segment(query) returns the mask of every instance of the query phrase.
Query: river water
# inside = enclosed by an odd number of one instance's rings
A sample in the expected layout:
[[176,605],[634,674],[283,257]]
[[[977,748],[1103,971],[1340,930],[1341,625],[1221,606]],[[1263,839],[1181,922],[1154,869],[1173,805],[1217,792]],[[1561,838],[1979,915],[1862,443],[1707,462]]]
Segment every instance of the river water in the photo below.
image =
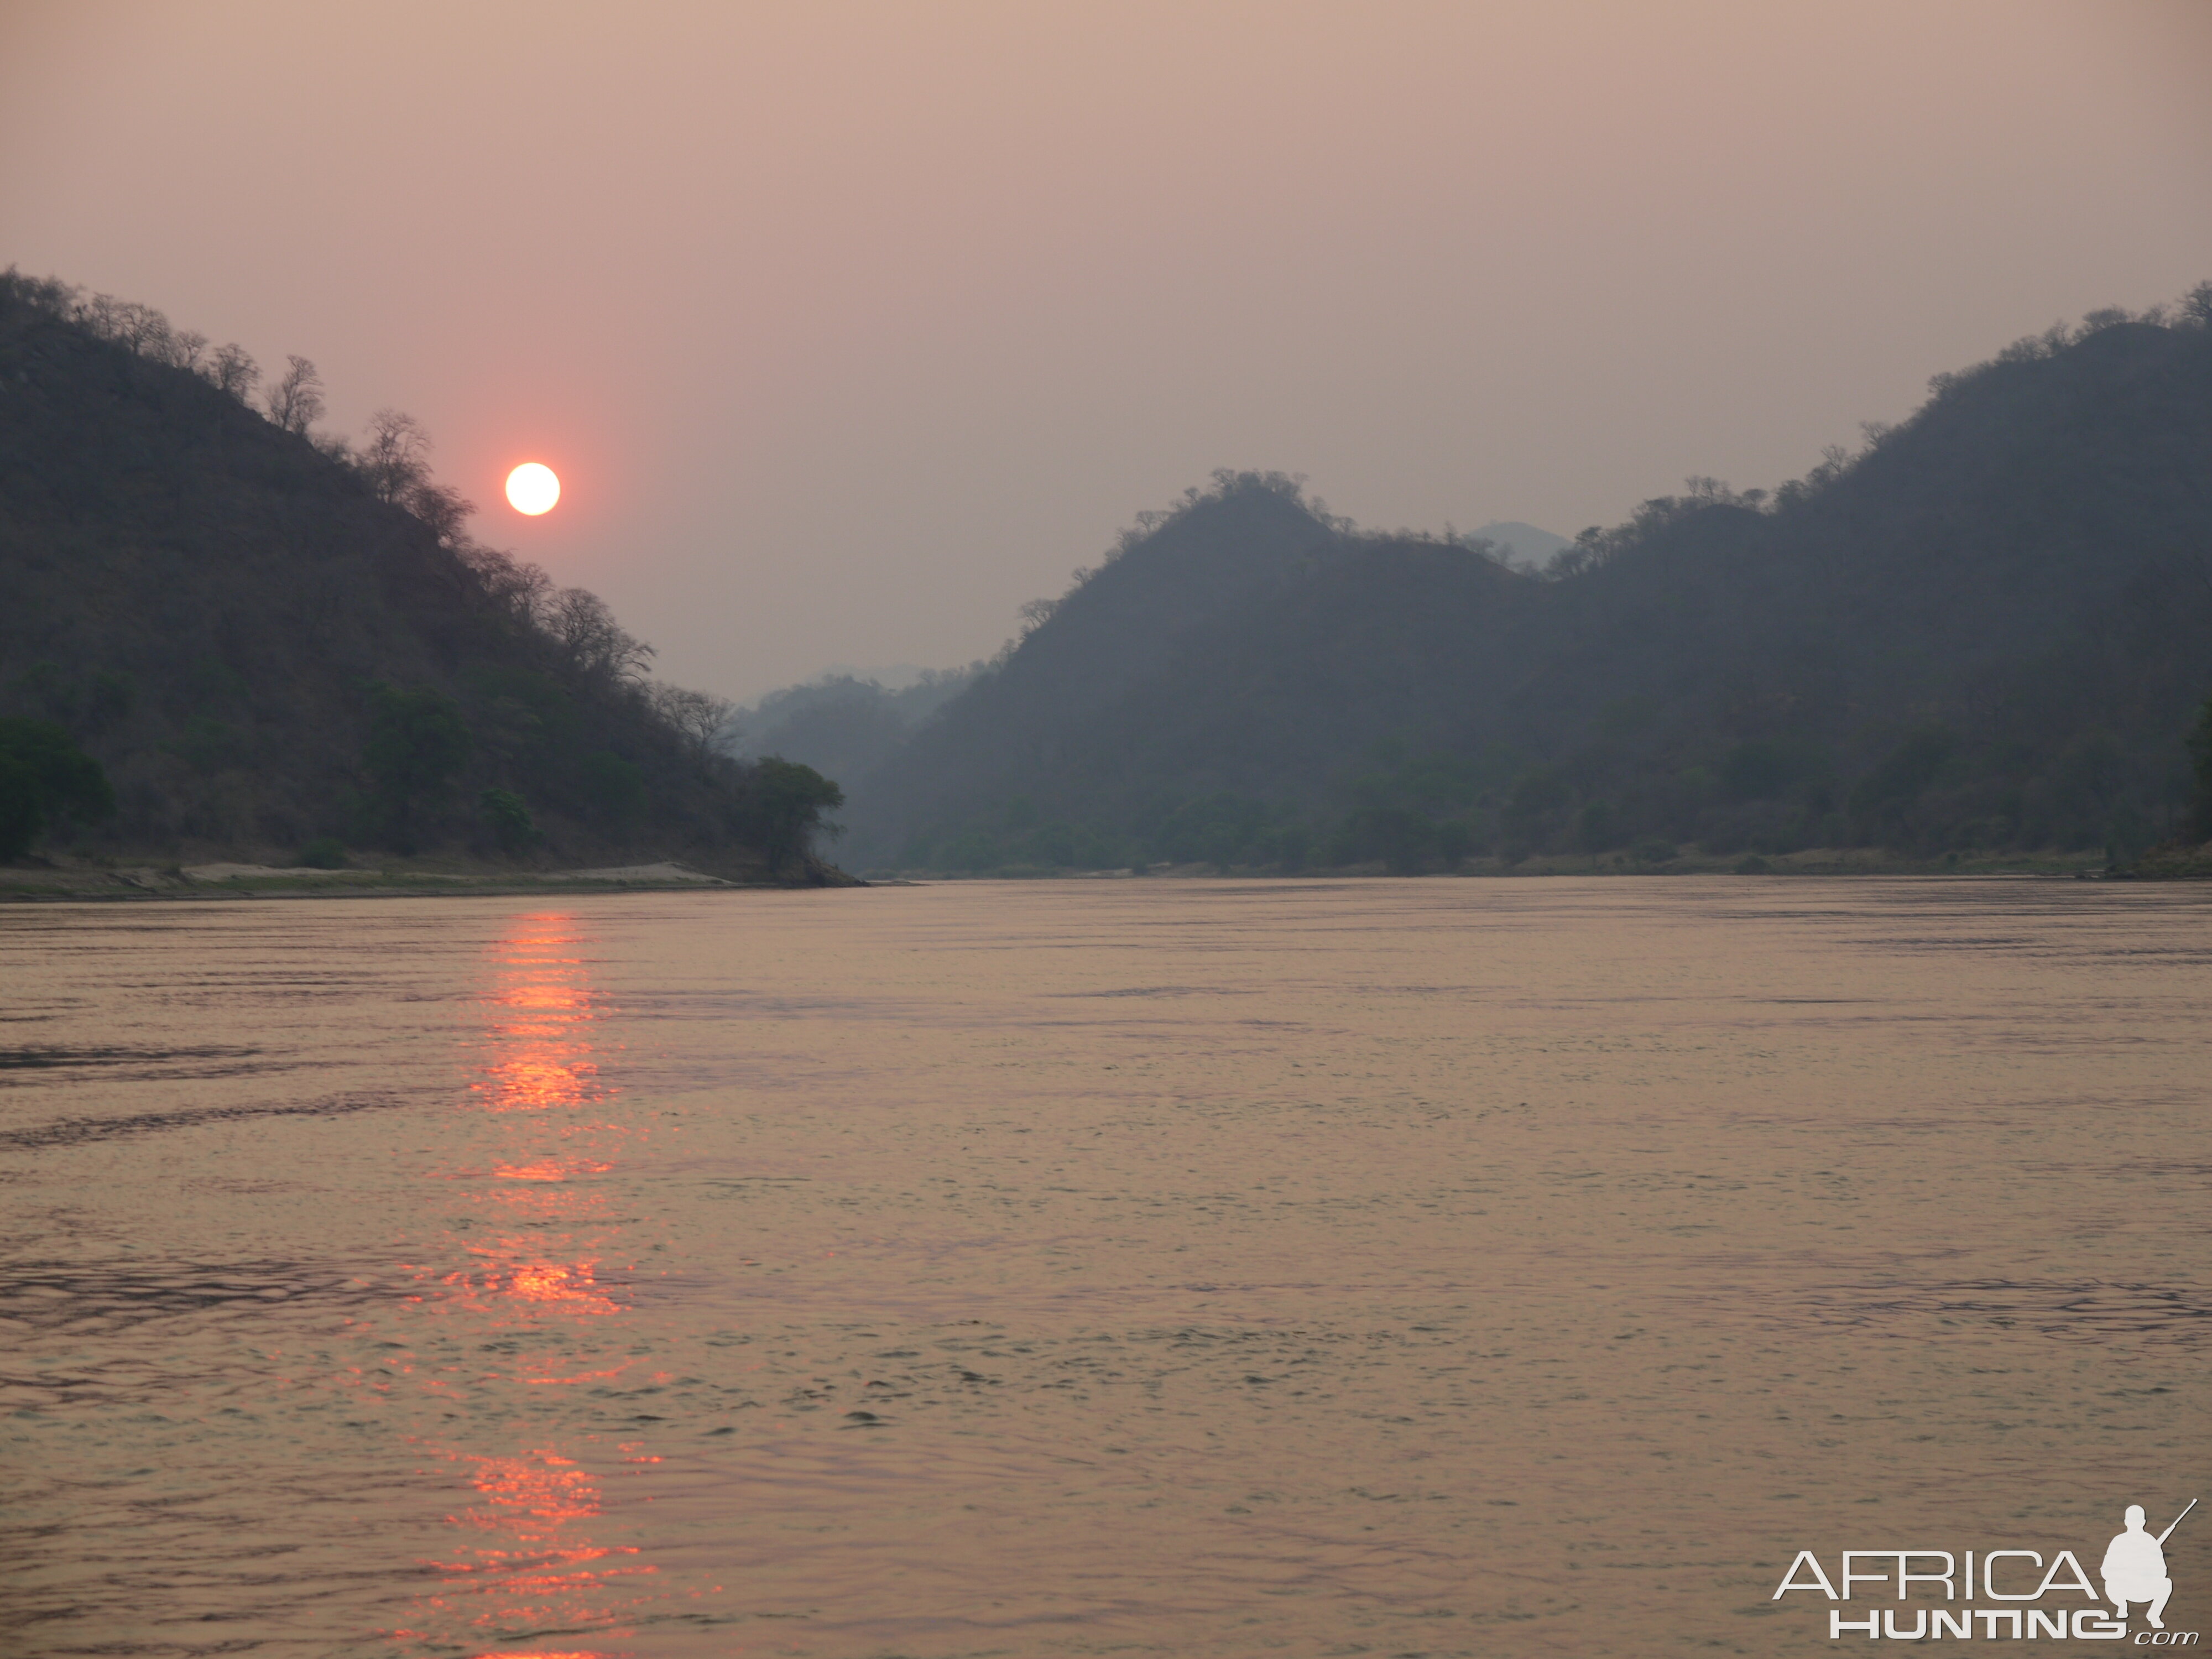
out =
[[[483,1656],[1504,1655],[1830,1652],[1825,1601],[1771,1594],[1797,1549],[2071,1547],[2092,1561],[2130,1501],[2169,1516],[2206,1478],[2212,891],[2069,883],[1649,878],[1633,880],[982,883],[852,891],[19,907],[0,915],[6,1024],[0,1035],[0,1650],[13,1655]],[[2212,1527],[2191,1521],[2168,1545],[2179,1628],[2212,1600]]]

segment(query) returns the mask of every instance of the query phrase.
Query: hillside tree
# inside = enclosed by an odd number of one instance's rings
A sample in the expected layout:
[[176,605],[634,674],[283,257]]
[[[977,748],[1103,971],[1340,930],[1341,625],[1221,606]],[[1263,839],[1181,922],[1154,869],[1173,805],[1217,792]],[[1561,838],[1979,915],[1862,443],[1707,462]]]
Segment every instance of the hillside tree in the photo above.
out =
[[288,356],[288,368],[284,374],[270,386],[265,398],[269,419],[283,430],[304,436],[325,411],[323,382],[313,362],[295,354]]
[[373,780],[383,831],[400,852],[413,852],[421,816],[441,799],[471,752],[472,738],[454,700],[428,688],[404,690],[380,684],[372,690],[370,731],[362,757]]
[[[2191,838],[2200,842],[2212,838],[2212,697],[2209,697],[2201,707],[2194,726],[2186,741],[2194,775],[2195,791],[2191,805]],[[2212,284],[2206,284],[2203,291],[2212,306]]]
[[755,763],[746,792],[746,815],[754,841],[767,853],[770,872],[781,872],[789,862],[805,858],[817,835],[837,833],[826,815],[845,803],[841,787],[807,766],[771,756]]
[[90,822],[113,815],[117,806],[113,790],[99,763],[83,752],[65,728],[52,721],[19,718],[0,718],[0,859],[14,860],[27,854],[42,833],[61,817]]

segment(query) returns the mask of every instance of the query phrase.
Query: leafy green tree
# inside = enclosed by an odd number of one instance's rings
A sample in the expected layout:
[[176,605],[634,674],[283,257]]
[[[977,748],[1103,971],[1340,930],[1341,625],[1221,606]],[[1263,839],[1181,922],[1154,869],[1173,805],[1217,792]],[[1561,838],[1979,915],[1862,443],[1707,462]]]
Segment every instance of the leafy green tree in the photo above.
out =
[[25,855],[46,826],[42,795],[34,770],[9,754],[0,750],[0,858],[13,860]]
[[1074,827],[1060,820],[1038,825],[1022,842],[1025,861],[1054,867],[1073,867],[1078,864],[1079,857],[1078,832]]
[[595,816],[607,827],[621,828],[643,816],[647,802],[642,769],[611,751],[598,751],[585,757],[580,769],[583,791]]
[[519,857],[543,839],[523,797],[514,791],[495,787],[485,790],[479,799],[479,810],[501,850],[509,857]]
[[1796,759],[1783,745],[1771,742],[1748,742],[1739,744],[1723,759],[1719,775],[1723,787],[1731,798],[1740,800],[1766,799],[1782,793],[1797,776]]
[[0,718],[0,859],[21,858],[57,818],[70,817],[88,822],[109,817],[117,810],[113,791],[99,763],[82,750],[65,728],[53,722],[24,718]]
[[1908,811],[1938,777],[1953,754],[1956,743],[1951,732],[1939,726],[1927,726],[1909,734],[1852,789],[1849,804],[1853,813],[1873,817],[1895,827],[1905,826]]
[[[2185,743],[2194,772],[2195,791],[2191,809],[2191,837],[2199,842],[2212,838],[2212,697],[2208,697],[2199,710],[2197,721]],[[2212,306],[2212,283],[2208,283],[2200,290]]]
[[1419,812],[1403,807],[1362,807],[1350,815],[1329,849],[1334,862],[1346,863],[1380,859],[1392,874],[1415,874],[1438,850],[1435,826]]
[[348,868],[344,846],[334,836],[322,836],[311,839],[301,850],[297,862],[302,867],[323,870],[336,870]]
[[363,757],[374,781],[385,832],[402,852],[412,851],[421,813],[438,804],[468,758],[472,744],[468,728],[454,700],[427,687],[406,690],[380,684],[371,690],[371,727]]
[[85,715],[94,734],[129,716],[136,702],[136,685],[129,675],[112,671],[102,671],[94,675],[86,697]]
[[235,726],[206,714],[194,714],[185,723],[180,734],[169,746],[198,772],[210,775],[238,763],[247,753],[243,736]]
[[971,827],[950,838],[936,853],[934,857],[915,860],[918,864],[933,864],[954,872],[976,872],[1003,863],[996,843],[987,831]]
[[771,871],[779,871],[809,851],[816,835],[836,832],[825,816],[845,803],[842,788],[809,767],[770,756],[756,763],[746,788],[746,817],[756,840],[766,854]]
[[1515,781],[1507,806],[1508,813],[1518,820],[1532,820],[1564,808],[1571,798],[1571,792],[1565,780],[1552,768],[1540,767],[1525,771]]
[[1584,805],[1578,816],[1577,829],[1577,840],[1583,850],[1591,854],[1600,853],[1620,845],[1624,837],[1621,817],[1610,804],[1603,801],[1592,801]]
[[1540,766],[1527,769],[1515,780],[1505,800],[1501,817],[1504,854],[1515,862],[1556,839],[1573,793],[1565,778],[1553,767]]
[[1295,871],[1304,868],[1311,850],[1312,833],[1307,825],[1297,822],[1281,826],[1264,838],[1263,854],[1267,860]]
[[1233,863],[1247,861],[1257,850],[1254,845],[1262,834],[1269,811],[1265,804],[1224,791],[1182,803],[1162,821],[1152,839],[1156,856],[1174,863],[1206,862],[1224,870]]

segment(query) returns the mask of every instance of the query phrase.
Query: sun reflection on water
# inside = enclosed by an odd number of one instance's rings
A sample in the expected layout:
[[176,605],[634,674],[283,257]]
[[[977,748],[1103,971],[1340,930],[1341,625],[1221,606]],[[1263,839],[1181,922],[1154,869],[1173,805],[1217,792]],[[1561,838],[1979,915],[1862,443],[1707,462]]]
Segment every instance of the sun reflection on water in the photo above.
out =
[[427,1610],[463,1619],[471,1630],[483,1634],[510,1627],[603,1627],[621,1615],[621,1601],[634,1605],[642,1598],[618,1582],[653,1574],[635,1547],[599,1544],[581,1526],[602,1516],[599,1486],[574,1461],[547,1447],[514,1455],[447,1455],[470,1466],[469,1478],[480,1499],[447,1520],[485,1541],[463,1544],[450,1559],[431,1563],[445,1577],[441,1594],[428,1598]]
[[[599,1178],[616,1171],[635,1131],[596,1112],[616,1097],[599,1070],[605,999],[592,983],[585,939],[574,916],[552,912],[518,917],[490,951],[483,1026],[473,1054],[469,1112],[456,1130],[456,1164],[437,1173],[454,1184],[463,1212],[446,1245],[450,1268],[426,1273],[425,1310],[501,1335],[495,1366],[453,1378],[447,1396],[482,1405],[488,1391],[521,1385],[500,1407],[529,1413],[538,1389],[608,1385],[630,1366],[610,1340],[630,1305],[620,1226],[608,1224]],[[457,1533],[452,1548],[428,1564],[441,1579],[406,1636],[509,1645],[472,1650],[479,1659],[611,1659],[599,1650],[529,1646],[536,1632],[621,1637],[645,1604],[654,1569],[635,1547],[608,1541],[603,1494],[589,1464],[599,1453],[593,1436],[570,1444],[525,1419],[514,1432],[524,1449],[422,1444],[444,1468],[465,1469],[474,1498],[446,1518]]]
[[560,913],[521,917],[495,952],[495,979],[485,1000],[490,1010],[488,1063],[476,1088],[493,1111],[538,1111],[588,1104],[603,1098],[589,1033],[599,1009],[573,917]]
[[627,1303],[617,1301],[597,1283],[598,1256],[567,1262],[533,1259],[542,1241],[518,1238],[493,1247],[472,1248],[473,1253],[489,1258],[481,1268],[451,1272],[441,1279],[460,1307],[503,1316],[501,1322],[519,1319],[533,1322],[548,1312],[599,1316],[627,1311]]

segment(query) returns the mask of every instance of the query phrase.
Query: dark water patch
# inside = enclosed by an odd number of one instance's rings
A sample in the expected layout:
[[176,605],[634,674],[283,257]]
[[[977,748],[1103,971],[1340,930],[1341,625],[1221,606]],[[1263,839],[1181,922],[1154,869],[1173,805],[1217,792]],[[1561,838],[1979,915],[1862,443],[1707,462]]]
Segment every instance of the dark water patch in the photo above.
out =
[[223,1262],[185,1261],[28,1261],[0,1268],[0,1331],[25,1334],[112,1335],[154,1320],[288,1308],[311,1302],[348,1308],[420,1294],[412,1285],[386,1285],[330,1265],[270,1259]]
[[1133,998],[1160,998],[1247,996],[1261,994],[1258,989],[1231,987],[1176,985],[1156,985],[1049,994],[1058,999],[1097,1000]]
[[302,1061],[272,1062],[262,1058],[264,1051],[257,1047],[210,1045],[178,1048],[118,1046],[100,1047],[27,1047],[0,1049],[0,1087],[42,1085],[54,1081],[52,1073],[89,1072],[101,1074],[124,1070],[136,1080],[171,1080],[216,1079],[293,1068]]
[[1835,1287],[1814,1292],[1804,1300],[1803,1319],[1814,1325],[1920,1337],[1932,1326],[2030,1329],[2051,1339],[2095,1345],[2134,1338],[2193,1346],[2212,1335],[2212,1287],[2138,1283],[2029,1281],[1990,1279],[1927,1284]]
[[60,1146],[72,1146],[201,1127],[217,1122],[287,1117],[337,1117],[360,1112],[395,1109],[413,1103],[411,1097],[389,1094],[340,1097],[313,1102],[211,1107],[118,1118],[69,1118],[35,1128],[0,1133],[0,1146],[33,1149]]

